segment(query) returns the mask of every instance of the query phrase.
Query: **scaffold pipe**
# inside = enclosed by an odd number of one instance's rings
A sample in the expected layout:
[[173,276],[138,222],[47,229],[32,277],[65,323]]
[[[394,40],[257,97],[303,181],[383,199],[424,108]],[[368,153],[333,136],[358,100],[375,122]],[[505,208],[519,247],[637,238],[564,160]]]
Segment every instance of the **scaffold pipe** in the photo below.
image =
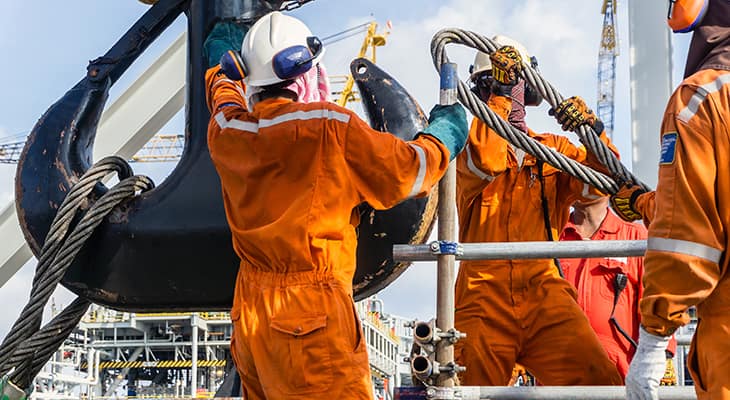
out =
[[[456,260],[495,260],[518,259],[563,258],[627,257],[632,256],[643,256],[646,250],[646,240],[616,240],[602,241],[590,241],[536,242],[504,242],[482,243],[462,243],[463,254],[456,254]],[[433,253],[430,243],[421,245],[394,245],[393,256],[395,261],[430,261],[437,260],[437,255]]]
[[[455,388],[429,387],[427,393],[429,399],[449,399],[472,400],[484,399],[495,400],[523,400],[527,399],[546,400],[624,400],[626,396],[625,386],[531,386],[509,387],[493,386],[495,387],[459,387]],[[664,386],[659,388],[659,398],[663,400],[693,400],[697,398],[693,386]]]

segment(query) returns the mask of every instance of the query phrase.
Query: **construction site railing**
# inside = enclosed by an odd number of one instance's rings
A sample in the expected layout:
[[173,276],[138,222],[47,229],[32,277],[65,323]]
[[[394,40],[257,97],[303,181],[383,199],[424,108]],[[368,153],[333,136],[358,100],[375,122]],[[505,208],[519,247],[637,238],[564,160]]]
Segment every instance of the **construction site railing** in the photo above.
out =
[[[643,256],[647,246],[645,240],[597,240],[593,241],[534,242],[510,242],[468,243],[458,244],[456,255],[456,260],[498,260],[515,259],[568,258],[619,257]],[[441,250],[440,242],[434,242],[423,245],[394,245],[393,256],[395,261],[431,261],[436,260]]]
[[[551,386],[533,386],[503,387],[496,386],[492,387],[457,387],[453,388],[441,387],[427,387],[427,399],[444,399],[477,400],[485,399],[494,400],[520,400],[529,399],[552,400],[623,400],[627,398],[624,386],[567,386],[563,387]],[[659,398],[663,400],[683,400],[696,399],[694,388],[690,386],[680,387],[672,387],[666,386],[659,388]]]

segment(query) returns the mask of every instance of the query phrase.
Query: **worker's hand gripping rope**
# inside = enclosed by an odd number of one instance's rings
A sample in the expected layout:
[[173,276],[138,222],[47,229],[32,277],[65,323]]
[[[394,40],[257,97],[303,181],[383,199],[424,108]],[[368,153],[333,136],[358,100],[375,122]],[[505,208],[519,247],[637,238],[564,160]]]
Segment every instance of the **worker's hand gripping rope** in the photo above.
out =
[[630,184],[621,187],[618,192],[610,197],[611,206],[618,216],[624,220],[630,222],[631,222],[644,218],[636,209],[635,206],[638,197],[647,191],[637,185],[630,185]]
[[550,115],[554,116],[564,131],[573,131],[583,125],[591,126],[596,133],[600,134],[604,129],[603,124],[597,117],[594,112],[590,109],[582,98],[578,96],[574,96],[560,102],[556,108],[548,110]]
[[495,81],[503,85],[515,85],[518,81],[522,68],[522,58],[519,52],[512,46],[504,46],[490,55],[490,60],[492,64],[492,73]]

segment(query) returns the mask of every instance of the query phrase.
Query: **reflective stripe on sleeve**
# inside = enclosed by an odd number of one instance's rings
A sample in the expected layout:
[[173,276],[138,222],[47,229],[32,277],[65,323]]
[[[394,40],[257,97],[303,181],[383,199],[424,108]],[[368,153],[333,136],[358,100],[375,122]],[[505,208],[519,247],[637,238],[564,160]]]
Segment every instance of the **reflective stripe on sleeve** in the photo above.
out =
[[419,193],[424,181],[426,173],[427,166],[426,161],[426,157],[425,152],[423,148],[415,144],[409,143],[410,146],[415,150],[418,155],[419,165],[419,169],[412,188],[408,196],[409,198],[415,196]]
[[709,246],[698,243],[682,240],[665,238],[649,237],[647,243],[647,250],[660,251],[676,253],[702,258],[714,263],[719,263],[722,255],[722,251]]
[[259,121],[259,128],[266,128],[282,123],[290,121],[301,120],[321,119],[336,120],[345,123],[349,123],[350,115],[326,109],[318,109],[320,110],[302,111],[298,111],[281,115],[271,119],[263,119]]
[[253,133],[258,133],[258,124],[252,122],[242,121],[234,119],[231,120],[227,120],[223,112],[219,112],[215,117],[215,119],[220,128],[223,129],[231,128],[248,132]]
[[691,98],[685,108],[681,110],[677,117],[681,121],[688,123],[691,118],[695,116],[699,108],[709,95],[722,89],[723,85],[730,84],[730,74],[723,74],[714,81],[698,87],[695,94]]
[[226,119],[222,112],[216,115],[215,119],[221,129],[230,128],[241,130],[253,133],[258,133],[259,128],[268,128],[285,122],[294,121],[300,121],[316,119],[336,120],[344,123],[348,123],[351,115],[326,109],[318,109],[320,110],[298,111],[281,115],[271,119],[262,119],[257,122],[242,121],[234,119],[230,120]]
[[470,172],[472,172],[474,175],[483,180],[492,181],[494,177],[484,172],[477,168],[473,160],[473,159],[469,144],[466,145],[467,161],[467,166]]

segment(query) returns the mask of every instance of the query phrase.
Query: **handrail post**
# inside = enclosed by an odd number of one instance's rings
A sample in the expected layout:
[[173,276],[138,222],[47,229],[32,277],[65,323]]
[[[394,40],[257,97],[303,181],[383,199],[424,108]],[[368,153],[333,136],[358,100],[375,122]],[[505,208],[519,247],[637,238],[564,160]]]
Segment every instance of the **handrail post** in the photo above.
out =
[[[442,332],[448,332],[454,329],[454,318],[455,302],[454,298],[455,266],[455,254],[439,254],[437,262],[437,296],[436,327]],[[456,242],[456,172],[455,161],[451,161],[446,173],[439,183],[438,224],[438,241]],[[456,64],[446,63],[441,66],[440,77],[440,105],[449,105],[457,102],[457,84]],[[448,340],[440,340],[436,346],[436,360],[441,366],[454,365],[454,356],[453,343]],[[452,374],[438,374],[436,380],[437,386],[448,387],[454,387],[454,378]]]

